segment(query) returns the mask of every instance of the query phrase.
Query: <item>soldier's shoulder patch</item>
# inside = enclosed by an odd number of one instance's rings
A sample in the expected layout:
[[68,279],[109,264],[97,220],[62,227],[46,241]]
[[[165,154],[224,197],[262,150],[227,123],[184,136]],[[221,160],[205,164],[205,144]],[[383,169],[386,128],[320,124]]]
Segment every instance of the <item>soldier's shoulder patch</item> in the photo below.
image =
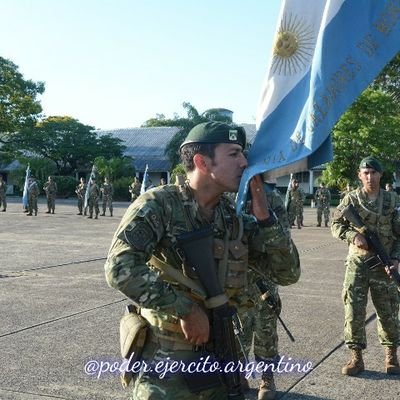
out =
[[128,225],[126,229],[122,232],[123,240],[139,251],[144,251],[148,245],[152,242],[154,235],[152,230],[147,223],[143,221],[144,222],[139,222],[132,226]]

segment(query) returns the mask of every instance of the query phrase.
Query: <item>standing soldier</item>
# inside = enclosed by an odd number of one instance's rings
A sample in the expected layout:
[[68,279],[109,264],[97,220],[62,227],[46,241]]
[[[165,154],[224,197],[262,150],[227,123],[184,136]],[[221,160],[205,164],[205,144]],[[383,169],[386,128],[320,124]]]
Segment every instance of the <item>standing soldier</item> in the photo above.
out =
[[105,214],[107,206],[108,206],[110,213],[111,218],[113,215],[113,202],[112,204],[113,198],[113,186],[109,181],[109,180],[106,176],[103,184],[102,184],[100,189],[102,197],[102,208],[103,212],[102,212],[101,216],[105,216]]
[[[250,298],[257,299],[255,307],[245,311],[240,317],[243,324],[243,343],[246,355],[248,356],[253,345],[254,356],[257,363],[263,362],[269,365],[276,365],[279,360],[277,322],[278,316],[281,312],[282,305],[278,290],[278,286],[274,281],[272,276],[269,272],[263,275],[261,279],[264,287],[268,289],[268,293],[261,293],[257,283],[260,279],[260,275],[250,270],[249,275],[249,288]],[[279,224],[284,232],[290,237],[289,224],[288,215],[281,197],[277,189],[271,189],[266,192],[266,197],[270,208],[276,216]],[[270,369],[262,373],[258,396],[258,400],[271,400],[275,398],[276,394],[276,388],[274,380],[273,371]],[[287,282],[282,281],[279,283],[283,286],[294,283],[292,280]],[[301,270],[297,269],[298,278]],[[272,302],[266,300],[272,298]],[[273,309],[272,304],[276,305]]]
[[369,247],[366,237],[361,233],[344,217],[343,212],[346,206],[352,205],[358,213],[365,227],[377,235],[387,253],[390,257],[393,265],[391,269],[398,268],[400,256],[400,199],[393,193],[380,189],[380,182],[383,171],[381,163],[375,158],[370,156],[363,159],[359,166],[358,176],[362,184],[362,188],[358,188],[346,195],[337,208],[333,220],[331,228],[333,236],[347,242],[349,246],[349,251],[346,261],[346,272],[343,289],[343,297],[345,313],[344,335],[345,341],[352,353],[352,358],[342,369],[342,373],[346,375],[356,375],[365,370],[361,351],[367,347],[365,327],[366,311],[369,290],[376,310],[379,342],[385,347],[385,369],[388,374],[400,374],[400,369],[397,357],[397,347],[400,342],[399,317],[399,292],[395,283],[388,275],[373,249]]
[[89,214],[88,218],[93,218],[93,209],[95,212],[95,219],[98,219],[98,215],[100,211],[99,208],[99,201],[100,191],[98,185],[96,184],[96,180],[93,176],[91,179],[91,183],[89,186],[88,200]]
[[328,226],[330,211],[330,207],[331,195],[329,190],[325,186],[325,182],[320,182],[320,188],[316,190],[315,196],[317,211],[317,226],[321,228],[322,218],[322,213],[324,216],[325,227],[329,227]]
[[0,175],[0,207],[3,206],[2,212],[6,212],[7,204],[6,197],[7,185],[5,181],[4,182],[3,177],[4,176]]
[[[246,214],[237,216],[234,205],[223,193],[237,191],[247,161],[243,154],[246,138],[244,129],[219,122],[200,123],[192,129],[180,148],[181,159],[189,177],[183,186],[165,185],[144,193],[127,210],[114,236],[105,266],[107,282],[124,294],[138,306],[142,321],[146,321],[148,332],[140,358],[148,364],[173,361],[187,365],[200,363],[206,353],[213,360],[227,348],[234,359],[238,356],[234,338],[225,332],[232,333],[229,318],[218,319],[216,311],[229,302],[240,308],[255,306],[247,291],[247,273],[250,265],[257,265],[262,273],[269,270],[276,282],[295,280],[299,275],[292,272],[299,269],[298,255],[290,238],[277,222],[267,203],[262,181],[258,175],[250,181],[252,217]],[[136,376],[132,399],[141,400],[156,399],[218,399],[243,398],[238,376],[229,375],[232,379],[218,373],[172,373],[162,380],[155,372],[142,370]],[[206,233],[207,241],[195,239],[182,255],[182,241]],[[203,268],[192,268],[194,259],[211,268],[202,276]],[[215,331],[215,326],[224,322],[224,326]]]
[[135,177],[133,182],[132,183],[129,187],[129,191],[131,195],[131,202],[133,202],[139,197],[141,188],[141,184],[140,180],[136,177]]
[[39,187],[34,176],[29,177],[28,186],[28,208],[29,212],[26,216],[31,216],[33,215],[33,211],[35,212],[35,216],[37,216],[38,210],[37,200],[39,193]]
[[54,214],[55,210],[55,201],[57,190],[57,185],[56,183],[50,175],[48,179],[43,188],[46,194],[48,211],[45,213],[50,213]]
[[304,191],[299,187],[299,181],[296,179],[294,179],[289,190],[288,201],[288,209],[289,221],[290,227],[294,225],[296,219],[298,229],[301,229],[301,226],[303,226],[303,205],[305,197]]
[[78,202],[78,209],[79,211],[77,215],[83,215],[84,210],[84,215],[87,215],[86,208],[83,210],[84,206],[84,201],[86,190],[87,184],[86,186],[85,178],[81,177],[80,179],[80,183],[76,186],[75,193],[77,194]]

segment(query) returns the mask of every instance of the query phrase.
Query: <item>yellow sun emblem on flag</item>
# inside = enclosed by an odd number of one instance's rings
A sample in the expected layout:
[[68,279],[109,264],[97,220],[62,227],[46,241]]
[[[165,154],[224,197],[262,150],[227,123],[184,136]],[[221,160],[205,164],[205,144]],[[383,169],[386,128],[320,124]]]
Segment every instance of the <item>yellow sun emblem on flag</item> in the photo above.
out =
[[307,24],[307,22],[295,15],[290,14],[283,17],[276,39],[273,51],[272,68],[273,73],[280,75],[293,75],[305,69],[308,65],[313,55],[315,44],[315,38],[312,27]]

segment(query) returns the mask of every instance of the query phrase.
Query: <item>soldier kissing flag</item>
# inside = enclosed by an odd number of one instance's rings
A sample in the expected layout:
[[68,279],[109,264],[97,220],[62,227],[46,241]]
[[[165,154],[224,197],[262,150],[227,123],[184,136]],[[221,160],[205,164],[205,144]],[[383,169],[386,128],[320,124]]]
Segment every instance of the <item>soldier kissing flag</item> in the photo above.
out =
[[332,159],[331,131],[335,123],[351,104],[400,49],[400,0],[284,0],[281,11],[268,71],[263,86],[256,119],[257,133],[249,153],[248,160],[249,164],[243,175],[238,194],[237,211],[240,212],[244,204],[249,181],[253,176],[265,172],[272,171],[271,175],[275,177],[298,171],[306,170]]

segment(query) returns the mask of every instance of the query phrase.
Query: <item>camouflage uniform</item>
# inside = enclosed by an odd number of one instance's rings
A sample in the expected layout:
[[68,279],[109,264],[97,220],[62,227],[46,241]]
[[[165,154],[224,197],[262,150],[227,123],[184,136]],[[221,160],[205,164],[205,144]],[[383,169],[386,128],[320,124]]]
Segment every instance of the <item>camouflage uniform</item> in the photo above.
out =
[[290,226],[293,226],[296,220],[299,229],[303,224],[303,205],[305,197],[304,191],[300,188],[289,188],[288,200],[289,204],[288,211],[289,222]]
[[3,210],[2,211],[6,212],[7,204],[6,198],[7,184],[2,180],[4,179],[0,179],[0,207],[3,206]]
[[399,346],[399,293],[395,283],[387,275],[383,267],[378,267],[371,270],[366,264],[366,260],[375,254],[370,251],[358,248],[352,243],[357,233],[355,229],[341,214],[341,210],[349,204],[353,204],[367,228],[376,232],[387,252],[393,258],[400,259],[400,201],[394,194],[380,190],[378,199],[374,201],[369,201],[363,189],[357,189],[346,195],[335,212],[331,228],[333,236],[347,242],[349,246],[349,251],[346,261],[346,272],[343,289],[343,297],[345,312],[344,334],[345,342],[350,349],[366,349],[366,338],[365,325],[368,290],[370,290],[372,299],[377,315],[378,336],[382,346]]
[[104,182],[101,186],[100,190],[102,195],[102,207],[103,213],[100,215],[105,216],[106,209],[108,205],[111,217],[113,214],[113,202],[112,204],[113,198],[113,186],[112,184],[108,182]]
[[[78,200],[78,208],[79,212],[78,215],[82,215],[84,206],[85,196],[87,186],[85,182],[81,182],[76,186],[75,193],[77,194]],[[86,210],[85,208],[84,215],[86,215]]]
[[47,205],[48,209],[47,213],[48,213],[52,212],[54,215],[55,209],[55,201],[57,190],[57,185],[55,181],[51,180],[49,180],[44,186],[43,188],[45,191],[47,199]]
[[140,195],[141,185],[140,181],[136,180],[138,181],[134,181],[129,187],[129,191],[131,194],[131,202],[135,201],[139,196]]
[[39,193],[39,188],[37,183],[36,180],[31,180],[28,185],[28,207],[29,213],[26,215],[31,216],[33,215],[33,211],[35,211],[35,216],[37,215],[38,209],[37,200]]
[[[203,353],[193,352],[192,346],[184,337],[180,327],[180,317],[189,313],[194,301],[204,309],[203,300],[193,294],[190,289],[178,283],[164,281],[151,265],[154,255],[179,271],[183,271],[181,262],[174,250],[178,235],[203,226],[206,222],[201,216],[197,202],[193,199],[190,189],[186,186],[165,185],[154,189],[140,196],[127,210],[115,234],[105,266],[107,280],[110,285],[119,290],[141,307],[141,312],[150,324],[150,340],[146,342],[142,358],[149,361],[165,360],[167,356],[174,360],[198,360]],[[243,231],[232,202],[223,195],[214,211],[214,254],[220,271],[227,271],[223,278],[225,291],[232,303],[240,309],[254,306],[254,299],[246,288],[247,270],[247,262],[257,267],[261,274],[268,274],[278,283],[289,284],[298,279],[300,266],[297,251],[289,236],[278,223],[266,228],[261,228],[252,216],[243,216]],[[141,372],[135,382],[133,399],[224,399],[227,395],[224,386],[217,382],[217,386],[196,394],[190,393],[185,382],[180,374],[171,374],[166,380],[150,373]]]
[[90,184],[89,189],[88,199],[89,217],[87,218],[93,218],[93,209],[95,212],[95,219],[97,219],[100,211],[99,208],[99,201],[100,191],[96,183],[95,182]]
[[324,217],[325,226],[328,226],[330,211],[330,207],[331,195],[329,190],[325,187],[321,187],[316,191],[315,196],[316,203],[317,209],[317,222],[318,226],[321,226],[322,219],[322,215],[323,213]]

